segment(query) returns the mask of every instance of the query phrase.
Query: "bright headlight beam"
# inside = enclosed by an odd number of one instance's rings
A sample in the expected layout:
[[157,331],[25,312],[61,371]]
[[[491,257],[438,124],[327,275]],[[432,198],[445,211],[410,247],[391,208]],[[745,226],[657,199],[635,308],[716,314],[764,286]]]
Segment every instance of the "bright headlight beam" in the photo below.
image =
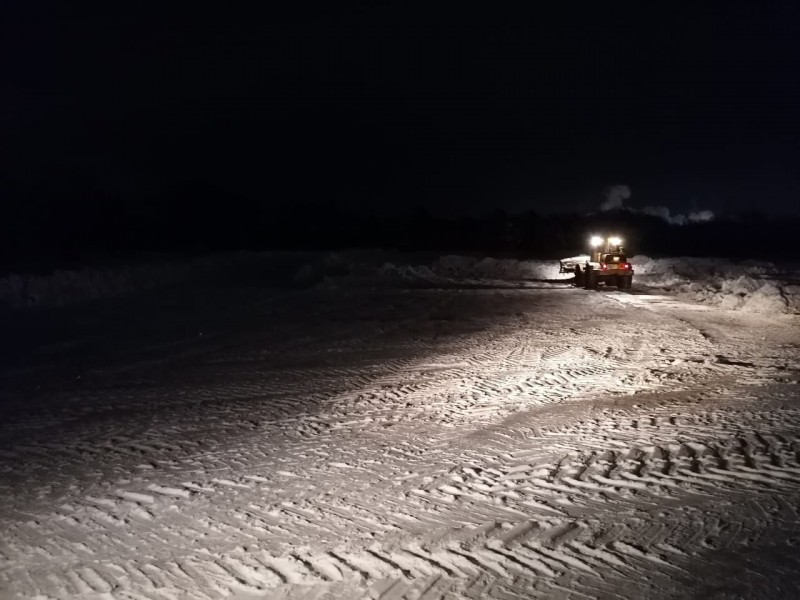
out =
[[611,245],[616,246],[617,246],[621,245],[622,241],[623,240],[619,237],[610,237],[608,241]]
[[590,239],[590,244],[592,247],[596,247],[600,246],[603,242],[603,239],[599,236],[592,236]]

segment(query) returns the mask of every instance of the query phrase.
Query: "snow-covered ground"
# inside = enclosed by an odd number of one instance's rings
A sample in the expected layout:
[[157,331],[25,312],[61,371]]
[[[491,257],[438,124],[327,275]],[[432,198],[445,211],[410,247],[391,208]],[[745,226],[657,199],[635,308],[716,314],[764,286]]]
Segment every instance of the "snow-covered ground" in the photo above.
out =
[[[438,598],[797,598],[800,593],[800,322],[796,313],[796,271],[784,266],[675,259],[634,259],[637,273],[634,291],[574,289],[553,263],[456,257],[407,259],[376,253],[280,258],[281,268],[262,267],[271,257],[238,257],[237,268],[200,277],[202,269],[186,268],[180,285],[137,285],[81,303],[78,295],[0,312],[3,339],[0,405],[0,598],[365,598],[430,600]],[[776,287],[785,303],[759,300],[776,295],[764,287]]]

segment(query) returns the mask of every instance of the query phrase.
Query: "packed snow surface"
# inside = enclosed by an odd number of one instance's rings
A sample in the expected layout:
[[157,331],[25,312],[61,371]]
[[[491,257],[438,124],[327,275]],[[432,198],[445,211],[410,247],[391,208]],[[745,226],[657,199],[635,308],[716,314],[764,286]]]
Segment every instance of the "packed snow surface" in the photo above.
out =
[[61,296],[55,279],[34,308],[10,291],[0,315],[0,378],[0,598],[157,600],[179,598],[448,600],[466,598],[800,598],[800,317],[792,313],[794,270],[774,265],[637,257],[633,291],[575,289],[554,262],[465,257],[401,257],[376,252],[323,255],[218,257],[189,266],[176,263],[180,286],[148,278],[83,297],[79,275]]

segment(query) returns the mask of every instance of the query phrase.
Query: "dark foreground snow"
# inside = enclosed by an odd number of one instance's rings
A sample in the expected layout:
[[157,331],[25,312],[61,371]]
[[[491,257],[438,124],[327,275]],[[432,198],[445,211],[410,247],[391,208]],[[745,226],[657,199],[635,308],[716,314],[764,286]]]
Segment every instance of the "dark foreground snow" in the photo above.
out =
[[330,257],[301,265],[289,279],[304,285],[266,286],[257,277],[195,278],[179,287],[157,287],[146,293],[49,309],[6,310],[0,317],[4,338],[0,438],[0,598],[377,598],[388,599],[645,597],[650,598],[792,598],[800,596],[800,325],[796,315],[746,310],[720,302],[656,293],[640,285],[633,293],[576,290],[536,265],[476,266],[451,258],[428,263],[427,285],[420,286],[420,265],[344,268]]

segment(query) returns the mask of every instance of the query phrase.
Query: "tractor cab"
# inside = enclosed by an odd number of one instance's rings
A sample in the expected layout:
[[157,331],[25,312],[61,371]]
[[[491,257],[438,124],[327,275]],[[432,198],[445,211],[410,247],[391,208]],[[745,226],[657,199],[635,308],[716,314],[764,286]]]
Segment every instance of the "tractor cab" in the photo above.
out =
[[618,237],[611,237],[605,238],[598,236],[591,236],[590,241],[591,253],[589,262],[601,264],[611,262],[627,262],[622,245],[622,239]]

